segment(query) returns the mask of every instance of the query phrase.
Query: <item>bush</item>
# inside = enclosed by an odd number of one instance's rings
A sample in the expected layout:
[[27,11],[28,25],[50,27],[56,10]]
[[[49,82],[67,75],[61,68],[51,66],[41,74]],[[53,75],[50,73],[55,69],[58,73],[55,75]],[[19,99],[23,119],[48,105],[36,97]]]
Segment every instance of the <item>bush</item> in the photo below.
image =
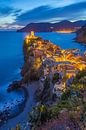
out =
[[62,100],[66,100],[71,97],[71,93],[70,89],[68,89],[64,92],[63,93],[61,97]]
[[59,73],[55,73],[53,77],[52,83],[54,84],[59,81],[60,75],[59,77]]
[[86,88],[86,70],[82,70],[84,71],[81,71],[77,74],[72,83],[72,87],[73,85],[75,90],[75,88],[78,89]]
[[56,105],[50,108],[50,118],[58,118],[59,111],[62,110]]
[[42,104],[33,108],[32,112],[29,113],[29,122],[30,122],[32,126],[36,126],[40,125],[45,122],[48,118],[49,114],[48,111],[47,106],[46,106]]

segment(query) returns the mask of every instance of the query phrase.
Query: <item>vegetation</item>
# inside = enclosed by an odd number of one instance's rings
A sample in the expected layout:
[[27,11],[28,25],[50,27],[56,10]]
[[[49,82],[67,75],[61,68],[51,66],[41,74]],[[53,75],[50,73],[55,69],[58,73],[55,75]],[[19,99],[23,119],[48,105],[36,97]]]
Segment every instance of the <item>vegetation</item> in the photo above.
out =
[[[74,79],[72,84],[69,89],[68,87],[63,93],[60,100],[59,101],[59,102],[54,105],[53,105],[49,107],[43,104],[42,106],[42,104],[38,106],[35,107],[31,113],[29,113],[29,119],[31,120],[29,120],[34,127],[35,125],[35,127],[40,125],[45,122],[51,119],[55,119],[59,118],[59,115],[61,111],[62,110],[66,109],[68,112],[69,117],[72,121],[77,122],[80,128],[83,126],[83,128],[85,127],[86,115],[86,101],[82,100],[84,99],[83,97],[83,93],[86,93],[86,91],[85,87],[83,92],[83,88],[81,89],[78,88],[76,80],[80,81],[77,83],[81,85],[81,83],[82,83],[84,87],[85,80],[80,80],[84,78],[86,74],[85,71],[81,71],[83,72],[79,72]],[[46,84],[47,84],[46,88],[49,88],[49,82],[48,80],[47,82],[48,78],[45,83]],[[41,101],[46,99],[44,99],[40,98]],[[75,85],[74,87],[72,86]],[[45,94],[44,92],[43,95]],[[42,108],[43,108],[44,108],[43,110]],[[42,110],[41,112],[41,108]],[[38,115],[35,115],[36,114]]]
[[16,125],[16,129],[12,128],[10,129],[13,130],[21,130],[21,126],[22,125],[18,124]]
[[[42,104],[33,108],[32,112],[29,113],[29,122],[30,122],[32,126],[38,126],[47,121],[49,114],[47,111],[47,107],[44,105]],[[45,119],[45,117],[46,117],[46,118]]]
[[58,83],[58,81],[60,77],[59,73],[55,73],[53,77],[52,82],[54,85],[57,81]]
[[71,91],[72,90],[68,89],[62,94],[61,98],[62,100],[66,100],[71,97]]
[[[78,104],[71,99],[72,100],[62,100],[57,104],[50,107],[50,108],[44,105],[42,106],[44,106],[44,110],[43,111],[39,111],[42,109],[39,107],[43,107],[41,106],[43,105],[35,107],[35,109],[33,109],[33,110],[29,115],[29,119],[30,119],[29,121],[31,122],[32,126],[36,127],[53,118],[54,119],[60,118],[59,117],[59,113],[60,115],[61,110],[67,109],[68,111],[68,112],[70,119],[71,119],[76,122],[79,117],[79,120],[80,122],[83,117],[83,122],[86,118],[86,115],[84,115],[84,112],[86,112],[86,110],[83,106],[83,103],[82,105],[80,101]],[[85,106],[86,108],[86,103]]]
[[79,90],[83,88],[84,89],[86,89],[86,70],[82,70],[84,71],[80,71],[76,76],[73,81],[71,86],[72,86],[73,89],[75,89]]

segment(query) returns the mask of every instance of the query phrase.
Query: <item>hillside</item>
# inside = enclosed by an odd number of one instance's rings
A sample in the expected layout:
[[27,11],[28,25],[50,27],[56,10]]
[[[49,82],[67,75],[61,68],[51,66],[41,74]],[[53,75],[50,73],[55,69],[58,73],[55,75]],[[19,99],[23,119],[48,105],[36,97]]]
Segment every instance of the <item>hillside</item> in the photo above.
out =
[[23,28],[19,30],[16,31],[21,32],[28,32],[32,31],[39,32],[50,32],[57,31],[66,30],[64,31],[68,30],[72,30],[72,32],[74,32],[81,28],[81,25],[82,27],[85,23],[86,25],[86,21],[80,21],[72,22],[65,20],[63,21],[62,21],[58,23],[31,23],[26,26]]
[[77,42],[85,43],[86,45],[86,23],[82,28],[78,30],[76,34],[77,34],[76,39]]

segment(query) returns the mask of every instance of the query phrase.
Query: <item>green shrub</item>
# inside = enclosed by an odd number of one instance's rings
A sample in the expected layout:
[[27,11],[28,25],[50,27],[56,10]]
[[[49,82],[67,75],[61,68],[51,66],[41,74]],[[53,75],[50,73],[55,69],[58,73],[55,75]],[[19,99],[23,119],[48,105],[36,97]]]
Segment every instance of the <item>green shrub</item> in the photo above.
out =
[[62,100],[66,100],[71,97],[71,91],[72,90],[68,89],[64,92],[63,93],[61,97]]
[[58,83],[59,77],[59,73],[55,73],[53,77],[52,82],[54,85],[57,81]]

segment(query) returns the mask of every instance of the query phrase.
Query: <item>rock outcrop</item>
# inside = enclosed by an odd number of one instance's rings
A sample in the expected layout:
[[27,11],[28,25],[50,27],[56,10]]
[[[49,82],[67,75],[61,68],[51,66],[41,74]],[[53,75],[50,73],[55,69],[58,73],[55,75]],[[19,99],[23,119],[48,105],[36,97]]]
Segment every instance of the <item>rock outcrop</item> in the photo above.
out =
[[76,39],[77,42],[84,43],[86,44],[86,24],[79,30],[78,30],[76,34],[77,34]]
[[16,90],[24,86],[22,86],[22,81],[15,81],[11,84],[10,84],[7,90],[9,92],[14,91],[12,90]]
[[54,53],[58,51],[56,50],[60,50],[60,47],[52,44],[50,41],[46,40],[44,40],[40,37],[34,36],[33,34],[31,35],[26,37],[23,48],[24,54],[24,58],[25,62],[21,72],[23,78],[23,82],[26,83],[28,83],[28,81],[39,80],[40,77],[43,76],[44,71],[43,68],[43,62],[44,64],[43,60],[46,59],[47,55],[49,54],[53,55],[52,54],[53,51]]

